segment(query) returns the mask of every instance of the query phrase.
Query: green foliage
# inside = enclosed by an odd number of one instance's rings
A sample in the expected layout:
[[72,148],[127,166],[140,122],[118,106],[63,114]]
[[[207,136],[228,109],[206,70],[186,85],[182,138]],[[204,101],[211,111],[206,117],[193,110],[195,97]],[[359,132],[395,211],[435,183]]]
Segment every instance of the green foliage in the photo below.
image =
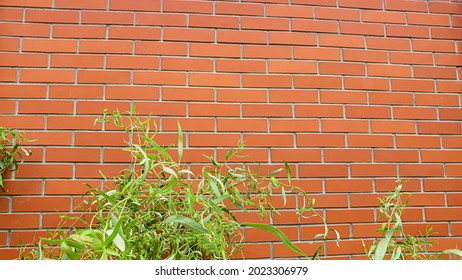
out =
[[[71,230],[58,229],[50,238],[42,239],[34,251],[25,257],[35,259],[180,259],[230,259],[238,253],[243,240],[242,227],[251,227],[266,230],[278,237],[290,249],[304,257],[308,257],[280,231],[274,227],[265,223],[240,223],[235,213],[257,213],[260,218],[267,219],[279,211],[272,205],[272,197],[275,192],[281,192],[285,202],[287,193],[301,195],[304,203],[297,212],[300,216],[308,211],[321,218],[325,226],[325,232],[316,237],[326,239],[329,231],[324,219],[313,207],[315,202],[300,189],[281,182],[275,176],[284,169],[261,175],[259,168],[255,170],[242,164],[231,163],[231,158],[240,156],[242,145],[227,152],[224,162],[220,164],[214,157],[207,157],[212,163],[203,167],[200,173],[196,175],[181,163],[184,143],[181,127],[179,127],[179,140],[176,149],[179,158],[175,161],[171,147],[163,147],[155,142],[156,130],[151,119],[138,117],[132,112],[127,115],[116,111],[110,115],[106,113],[96,122],[106,124],[112,123],[129,134],[128,152],[132,155],[132,164],[113,180],[108,180],[99,188],[89,187],[86,215],[77,218],[65,217],[63,221],[67,222],[71,219],[84,224],[84,228],[71,226]],[[286,171],[291,182],[291,173],[286,164]],[[322,249],[323,244],[312,258],[316,258]]]
[[24,156],[28,156],[32,153],[29,151],[24,149],[22,146],[24,142],[29,142],[22,133],[10,128],[4,128],[0,127],[0,188],[5,192],[4,181],[4,173],[7,171],[17,171],[19,164],[23,162]]
[[401,218],[409,201],[411,194],[401,192],[404,181],[398,180],[398,185],[395,190],[384,198],[379,199],[380,203],[379,211],[384,216],[385,220],[378,231],[382,236],[380,242],[374,241],[368,250],[364,244],[368,258],[374,260],[401,260],[412,259],[416,260],[423,259],[439,259],[446,254],[452,255],[453,258],[462,257],[462,251],[455,249],[446,250],[437,254],[429,254],[426,250],[426,246],[431,246],[433,242],[428,239],[432,232],[432,228],[427,226],[425,235],[419,236],[407,235],[404,230]]

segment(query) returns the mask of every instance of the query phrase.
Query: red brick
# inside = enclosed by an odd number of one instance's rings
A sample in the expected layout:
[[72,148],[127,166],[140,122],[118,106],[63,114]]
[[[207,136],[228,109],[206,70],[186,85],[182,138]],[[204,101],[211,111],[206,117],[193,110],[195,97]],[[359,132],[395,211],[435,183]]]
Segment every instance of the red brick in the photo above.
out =
[[122,10],[143,11],[159,11],[160,9],[160,1],[158,0],[141,0],[134,2],[129,2],[122,0],[112,0],[110,3],[110,10]]
[[302,147],[345,147],[345,138],[343,135],[335,134],[324,133],[322,134],[297,134],[297,146]]
[[456,93],[460,93],[462,88],[462,82],[460,81],[437,81],[437,86],[438,92],[445,92]]
[[87,98],[94,99],[103,97],[103,86],[75,85],[51,85],[49,91],[49,98],[59,98],[57,99],[65,98],[72,98],[76,99],[83,98]]
[[294,58],[297,59],[323,60],[340,60],[341,54],[340,49],[336,48],[328,48],[306,47],[294,47]]
[[42,82],[65,83],[73,83],[75,80],[75,71],[69,70],[58,70],[54,69],[50,70],[26,69],[22,69],[20,79],[21,82]]
[[47,67],[48,63],[47,55],[43,54],[36,54],[16,53],[0,53],[0,66],[21,67],[38,67],[40,68]]
[[179,72],[134,72],[134,84],[142,84],[163,85],[177,85],[186,86],[186,74]]
[[372,156],[371,150],[367,149],[324,149],[324,161],[327,162],[371,162]]
[[344,115],[343,111],[343,107],[339,105],[320,105],[311,104],[307,105],[295,105],[295,117],[298,118],[342,118]]
[[94,9],[98,10],[99,9],[104,10],[108,7],[106,6],[107,2],[104,0],[87,1],[81,2],[76,3],[75,1],[71,0],[56,0],[54,7],[56,8],[77,9],[86,9],[86,10],[90,9]]
[[365,75],[365,64],[349,63],[345,62],[341,63],[331,62],[319,62],[319,70],[320,74],[339,74],[344,75],[361,76]]
[[163,11],[168,12],[177,12],[198,13],[212,13],[213,11],[213,3],[202,1],[180,1],[175,0],[171,1],[166,1],[163,5]]
[[202,131],[209,132],[214,131],[215,123],[214,119],[210,118],[162,118],[162,131],[171,131],[178,132],[178,123],[180,124],[183,131]]
[[423,66],[414,66],[413,69],[414,77],[417,78],[429,78],[456,79],[457,75],[456,70],[455,68],[445,68],[441,67]]
[[[217,91],[216,100],[219,102],[258,102],[258,103],[267,101],[267,94],[265,90],[257,89],[248,90],[246,89],[218,89]],[[213,100],[213,93],[211,98]]]
[[[137,12],[136,17],[136,25],[143,25],[166,26],[179,26],[186,27],[186,15],[180,14],[158,13],[149,13]],[[190,24],[193,22],[192,19],[196,15],[190,15]]]
[[358,34],[363,35],[380,36],[384,36],[384,30],[383,25],[379,24],[366,24],[350,22],[340,22],[340,33],[345,34]]
[[189,17],[189,26],[193,27],[214,28],[226,28],[235,29],[239,28],[239,18],[237,17],[228,16],[208,15],[198,15],[191,14]]
[[341,164],[311,164],[307,165],[303,164],[299,164],[299,177],[321,178],[344,177],[348,177],[348,166]]
[[378,62],[387,63],[388,61],[388,55],[387,53],[383,51],[363,50],[358,50],[354,49],[350,50],[348,49],[344,49],[343,52],[343,59],[346,61],[372,62]]
[[5,82],[17,82],[18,78],[18,71],[15,69],[0,69],[0,81]]
[[439,122],[437,126],[435,122],[419,122],[418,125],[418,129],[419,133],[430,134],[461,134],[462,132],[462,128],[460,124],[456,122]]
[[0,38],[0,50],[3,51],[14,51],[14,52],[18,51],[20,46],[20,42],[19,38]]
[[162,116],[186,116],[186,102],[169,102],[161,101],[163,102],[151,101],[138,101],[133,104],[136,109],[138,113],[143,114],[147,114],[145,115],[152,114]]
[[72,114],[74,110],[74,103],[71,101],[42,100],[41,100],[20,100],[18,108],[18,112],[21,114]]
[[407,23],[406,22],[406,18],[405,13],[397,12],[383,11],[379,11],[363,10],[361,11],[362,15],[362,20],[365,22],[390,23],[403,24]]
[[220,60],[216,60],[216,72],[229,72],[250,73],[266,73],[266,62],[262,60],[222,60],[218,59]]
[[437,192],[444,191],[455,191],[460,192],[462,189],[462,179],[450,178],[427,178],[429,179],[424,179],[424,190],[428,192],[429,191],[439,191]]
[[[116,55],[118,56],[106,56],[106,68],[111,69],[140,69],[159,70],[159,61],[158,57],[150,56],[144,56],[140,57],[136,56],[122,56]],[[163,62],[168,59],[164,58]]]
[[415,101],[416,105],[421,106],[459,106],[458,96],[457,95],[435,94],[416,94],[415,97]]
[[242,104],[242,112],[243,116],[250,117],[292,117],[292,106],[285,104]]
[[394,164],[351,164],[351,176],[354,177],[395,177],[397,176],[397,172],[396,165]]
[[438,109],[439,113],[439,118],[442,120],[461,120],[462,118],[462,108],[440,108]]
[[244,15],[254,15],[263,16],[265,7],[263,4],[245,3],[235,3],[221,2],[217,2],[215,6],[215,13],[218,14]]
[[347,91],[343,92],[331,91],[327,91],[321,90],[320,97],[320,99],[321,103],[325,103],[346,104],[367,104],[367,95],[365,92]]
[[319,37],[319,45],[322,46],[338,47],[351,48],[364,48],[365,46],[364,40],[363,37],[359,36],[342,35],[324,34],[320,34]]
[[444,176],[444,167],[443,165],[435,164],[400,164],[399,169],[399,176],[402,177],[439,177]]
[[276,89],[272,89],[269,92],[270,94],[269,98],[270,102],[278,103],[297,102],[317,102],[318,100],[318,95],[316,91],[314,90],[292,90]]
[[410,66],[393,65],[385,64],[369,64],[367,67],[368,75],[371,76],[392,77],[411,77],[412,74]]
[[419,162],[419,152],[416,150],[374,150],[374,161],[377,162]]
[[3,22],[2,27],[0,31],[0,36],[10,36],[33,37],[50,37],[50,26],[46,24],[26,24],[7,22]]
[[348,146],[351,147],[371,147],[390,148],[394,147],[394,145],[393,136],[371,135],[366,135],[368,134],[364,135],[348,135]]
[[251,147],[292,147],[294,138],[292,134],[275,134],[271,135],[267,134],[244,134],[244,145]]
[[422,92],[434,92],[435,90],[434,83],[433,81],[425,80],[419,80],[415,79],[411,80],[405,80],[391,79],[391,85],[393,90],[396,91],[401,91]]
[[317,65],[315,62],[295,61],[270,60],[268,63],[268,72],[271,73],[303,73],[307,74],[312,73],[317,73]]
[[330,19],[350,21],[359,21],[360,19],[360,10],[353,9],[333,8],[316,7],[316,11],[315,12],[316,18],[321,19]]
[[[163,87],[162,92],[162,100],[169,101],[212,101],[214,97],[213,89],[205,88],[195,88],[189,87],[185,88],[175,87]],[[146,90],[150,90],[149,86]]]
[[462,148],[462,136],[443,136],[442,139],[443,147],[446,148]]
[[416,127],[414,122],[410,121],[392,121],[378,120],[374,120],[372,121],[371,122],[371,129],[373,133],[415,133],[416,131]]
[[391,118],[391,111],[390,107],[380,106],[347,106],[345,107],[346,111],[346,117],[349,118],[365,118],[369,119],[384,118]]
[[410,44],[410,39],[392,38],[367,37],[366,40],[368,49],[390,50],[409,50],[411,49]]
[[34,212],[41,211],[45,212],[66,211],[70,210],[70,197],[15,197],[13,200],[13,212]]
[[446,164],[446,175],[449,177],[461,177],[462,175],[462,164]]
[[413,11],[420,12],[428,12],[427,3],[425,2],[402,0],[385,0],[384,5],[385,3],[385,9],[388,10]]
[[78,70],[78,83],[89,83],[94,84],[92,83],[126,84],[130,82],[130,73],[127,71],[114,71],[108,70],[104,71],[92,70]]
[[299,18],[312,18],[314,14],[313,13],[313,7],[305,6],[298,6],[294,5],[290,6],[284,5],[279,5],[267,4],[266,7],[266,16],[269,17],[276,17]]
[[172,28],[164,28],[163,37],[164,41],[175,41],[196,42],[214,42],[214,31],[207,29],[196,29],[176,28],[170,27]]
[[25,10],[18,8],[2,8],[0,11],[0,20],[5,21],[12,21],[21,22],[23,19],[23,11]]
[[96,117],[82,116],[48,116],[47,129],[55,130],[70,130],[75,129],[96,130],[100,129],[93,125]]
[[[177,58],[169,58],[167,57],[162,59],[162,70],[175,70],[198,71],[212,71],[213,67],[212,60],[206,59],[199,59]],[[145,57],[141,57],[142,60]]]
[[[255,44],[267,44],[266,34],[261,31],[254,31],[222,30],[218,30],[218,43],[232,43]],[[212,32],[213,35],[213,31]]]
[[462,39],[462,35],[461,34],[460,29],[456,29],[448,27],[446,28],[436,27],[432,27],[431,30],[431,34],[432,38],[439,39],[445,39],[460,40]]
[[58,68],[70,68],[74,67],[81,68],[104,68],[104,55],[92,55],[70,54],[63,54],[65,55],[57,54],[51,54],[51,67]]
[[422,162],[441,162],[445,163],[450,162],[456,162],[454,163],[460,162],[460,158],[462,157],[462,151],[440,151],[422,150],[421,153]]
[[[134,14],[127,12],[111,12],[103,11],[105,12],[99,11],[82,11],[81,21],[82,23],[97,24],[134,24]],[[137,17],[138,19],[138,14]]]
[[289,21],[288,19],[276,18],[270,18],[248,17],[241,17],[240,25],[242,29],[265,30],[275,30],[288,31],[289,29]]
[[[187,47],[188,47],[186,43],[170,42],[162,42],[140,41],[136,41],[135,44],[135,54],[151,54],[164,55],[185,56],[187,53]],[[191,55],[194,55],[192,49],[193,51],[193,45],[191,45]]]
[[107,41],[89,40],[81,40],[79,49],[80,53],[121,53],[128,54],[132,52],[132,43],[127,41],[113,41],[105,40]]
[[415,25],[446,26],[450,26],[450,18],[448,15],[430,14],[420,14],[408,13],[407,16],[407,23],[410,24]]
[[345,89],[364,90],[389,90],[389,83],[388,79],[383,78],[360,78],[346,77],[348,78],[344,78],[344,85]]
[[314,34],[294,32],[269,32],[269,44],[274,45],[292,45],[290,46],[297,45],[313,45],[311,46],[317,45],[317,36]]
[[337,33],[338,31],[338,26],[336,22],[335,21],[315,20],[297,19],[293,19],[291,23],[291,29],[294,31],[314,32],[325,33]]
[[430,2],[429,4],[430,12],[433,13],[439,13],[458,14],[460,10],[460,8],[461,8],[459,3],[449,3],[443,2],[437,1],[439,2]]
[[319,124],[317,120],[307,120],[287,119],[283,119],[279,120],[277,119],[274,119],[270,120],[270,131],[273,132],[319,132]]
[[240,134],[229,134],[231,133],[223,134],[219,134],[215,133],[211,134],[200,133],[202,134],[193,134],[189,135],[189,145],[192,147],[198,146],[201,147],[215,146],[213,147],[235,147],[240,140]]
[[72,178],[72,165],[56,164],[28,164],[26,165],[22,165],[21,168],[16,171],[16,177],[19,178]]
[[0,113],[3,114],[14,114],[16,110],[16,101],[12,100],[0,100]]
[[407,107],[401,106],[399,107],[394,107],[393,110],[393,115],[395,119],[432,119],[436,120],[437,118],[437,113],[435,108],[429,108],[411,107]]
[[77,50],[77,40],[60,40],[38,39],[23,39],[22,44],[22,51],[29,52],[46,52],[69,53],[75,53]]
[[39,214],[13,214],[7,213],[9,214],[0,214],[0,228],[9,230],[14,229],[38,228],[39,227],[40,219]]
[[369,130],[368,121],[364,120],[323,120],[321,121],[322,125],[322,132],[368,132]]
[[189,116],[235,116],[235,117],[240,115],[240,104],[227,104],[205,103],[192,103],[188,105]]
[[380,0],[364,0],[360,1],[356,0],[340,0],[339,5],[341,7],[357,8],[376,9],[382,9],[382,1]]
[[[413,38],[412,45],[414,51],[433,52],[451,52],[451,53],[455,52],[455,45],[453,41],[439,40],[433,40],[435,39],[430,40],[414,39]],[[438,64],[439,57],[440,58],[448,58],[451,56],[435,54],[436,64]],[[446,60],[449,61],[453,62],[452,58]]]
[[[190,44],[189,49],[191,56],[210,57],[228,57],[233,58],[240,57],[240,46],[236,45],[220,44]],[[186,54],[186,43],[184,46],[184,54]]]
[[217,119],[217,131],[224,132],[266,132],[268,127],[267,120],[263,119],[255,119],[245,118],[233,119]]
[[295,88],[309,88],[330,89],[338,89],[342,88],[342,81],[340,77],[320,76],[295,76],[294,79],[294,84]]
[[462,210],[462,208],[450,207],[452,208],[427,208],[425,209],[426,219],[429,221],[455,221],[460,220],[460,214]]
[[100,101],[78,100],[76,108],[76,112],[78,115],[85,114],[85,115],[92,114],[98,114],[96,115],[102,114],[105,109],[112,112],[118,109],[123,112],[130,111],[130,103],[121,101]]
[[440,141],[439,137],[435,136],[422,136],[418,135],[420,136],[396,136],[396,144],[398,148],[440,148]]
[[292,88],[292,77],[288,75],[259,75],[244,74],[242,77],[242,87],[259,88]]
[[[160,28],[152,27],[145,27],[123,26],[110,26],[108,36],[109,39],[115,39],[148,40],[160,40],[161,32]],[[169,40],[167,39],[165,34],[164,36],[165,40]],[[168,33],[163,33],[166,34]]]
[[[326,219],[332,223],[353,222],[370,222],[374,221],[374,211],[371,209],[354,209],[350,210],[326,210]],[[362,253],[363,251],[357,252]],[[359,248],[359,243],[358,246]]]
[[79,20],[79,14],[77,11],[55,10],[37,10],[30,9],[26,10],[25,19],[26,22],[30,22],[53,23],[71,23],[78,24]]
[[34,1],[26,0],[5,0],[0,3],[0,6],[17,6],[32,7],[36,7],[51,8],[52,6],[52,0],[38,0]]
[[396,37],[415,38],[429,38],[430,34],[429,29],[428,27],[420,26],[399,26],[390,25],[386,26],[386,33],[387,37]]
[[240,84],[240,78],[237,74],[207,73],[200,74],[198,73],[190,73],[189,76],[189,86],[210,86],[233,87],[238,87]]
[[[53,38],[64,38],[89,39],[91,38],[102,39],[106,37],[106,30],[105,26],[78,25],[53,25]],[[47,37],[49,36],[44,36]]]

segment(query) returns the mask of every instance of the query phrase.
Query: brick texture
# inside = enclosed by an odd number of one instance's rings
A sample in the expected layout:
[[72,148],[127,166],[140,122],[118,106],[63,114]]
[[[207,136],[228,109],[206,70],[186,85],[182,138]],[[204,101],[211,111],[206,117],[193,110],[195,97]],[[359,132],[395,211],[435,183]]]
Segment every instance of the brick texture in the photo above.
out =
[[[29,138],[38,140],[29,144],[35,153],[6,182],[7,193],[0,193],[0,259],[14,258],[22,241],[30,243],[59,222],[56,212],[71,213],[84,189],[83,183],[99,184],[99,168],[109,176],[116,175],[129,159],[120,149],[124,144],[124,135],[118,131],[103,131],[92,123],[104,108],[126,110],[135,105],[140,113],[153,115],[160,129],[158,140],[162,144],[176,143],[176,121],[180,121],[185,132],[185,159],[195,171],[206,161],[202,153],[223,159],[226,149],[244,141],[250,164],[260,163],[266,169],[277,169],[286,161],[291,165],[295,184],[316,197],[330,224],[341,232],[341,248],[329,243],[322,253],[322,257],[361,258],[363,253],[361,239],[370,242],[380,221],[377,199],[393,189],[396,178],[410,178],[404,189],[415,195],[404,219],[407,227],[417,230],[429,223],[437,229],[441,250],[447,244],[460,247],[462,230],[462,96],[461,64],[462,3],[458,1],[380,0],[361,1],[345,0],[314,1],[284,0],[213,1],[203,0],[177,1],[169,0],[147,1],[98,0],[92,1],[49,0],[33,1],[9,0],[0,2],[0,126],[24,130]],[[288,203],[274,221],[293,240],[310,253],[314,247],[307,243],[319,229],[319,221],[292,218],[296,197],[288,197]],[[269,236],[255,230],[247,230],[244,251],[247,258],[294,257],[293,253]]]

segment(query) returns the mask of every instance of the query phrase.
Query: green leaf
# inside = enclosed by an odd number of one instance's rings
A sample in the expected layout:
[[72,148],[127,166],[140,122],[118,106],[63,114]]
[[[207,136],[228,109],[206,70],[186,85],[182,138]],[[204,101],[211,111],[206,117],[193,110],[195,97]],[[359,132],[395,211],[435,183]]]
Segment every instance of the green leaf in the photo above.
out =
[[208,231],[202,226],[196,222],[189,218],[184,216],[177,215],[173,215],[165,219],[165,223],[169,224],[174,223],[179,223],[193,230],[204,233],[208,233]]
[[177,122],[178,128],[178,160],[180,163],[182,158],[183,152],[183,134],[179,121]]
[[292,176],[290,168],[286,161],[284,161],[284,163],[287,174],[289,184],[291,184],[292,178]]
[[374,255],[374,259],[377,260],[383,260],[387,251],[388,247],[389,244],[391,239],[398,227],[398,224],[395,224],[386,234],[385,238],[381,240],[377,246],[376,251]]
[[[118,247],[120,251],[124,252],[126,247],[125,248],[125,243],[124,239],[120,236],[117,232],[113,240],[113,243]],[[110,236],[113,234],[114,234],[114,230],[110,229],[106,231],[106,233],[109,237]]]
[[264,230],[272,234],[280,239],[286,247],[300,255],[305,256],[303,257],[308,257],[305,253],[291,242],[284,233],[275,227],[271,225],[255,223],[244,223],[240,224],[243,226],[247,226],[255,228]]

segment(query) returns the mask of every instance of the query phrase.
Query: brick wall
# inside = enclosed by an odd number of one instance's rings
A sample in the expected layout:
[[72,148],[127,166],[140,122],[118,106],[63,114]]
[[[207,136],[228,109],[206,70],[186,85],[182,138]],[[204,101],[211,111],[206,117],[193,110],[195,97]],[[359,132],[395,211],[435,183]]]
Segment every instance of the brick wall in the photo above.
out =
[[[15,258],[20,243],[27,244],[58,224],[58,213],[71,212],[86,189],[82,183],[99,183],[99,169],[111,177],[125,166],[126,156],[119,151],[124,144],[123,135],[115,131],[102,131],[92,123],[104,108],[126,110],[134,105],[141,114],[153,113],[162,132],[157,139],[164,144],[176,142],[176,122],[179,118],[186,135],[186,159],[195,171],[204,160],[202,154],[224,158],[224,152],[242,139],[246,145],[246,153],[265,167],[276,169],[288,161],[296,178],[295,183],[314,196],[330,224],[340,232],[343,240],[339,249],[331,242],[324,253],[331,257],[360,258],[363,251],[361,239],[368,240],[374,237],[378,226],[377,199],[395,187],[394,180],[399,177],[411,179],[404,189],[414,194],[405,219],[410,234],[425,230],[425,223],[432,224],[439,243],[432,248],[438,250],[462,245],[462,199],[461,74],[462,4],[457,1],[347,0],[192,1],[150,0],[2,0],[0,12],[0,125],[26,131],[28,138],[38,140],[30,144],[33,154],[7,184],[8,194],[0,193],[0,258]],[[273,221],[304,249],[312,249],[306,241],[320,228],[309,219],[300,224],[292,218],[295,199]],[[248,229],[246,257],[285,257],[293,254],[268,236]]]

